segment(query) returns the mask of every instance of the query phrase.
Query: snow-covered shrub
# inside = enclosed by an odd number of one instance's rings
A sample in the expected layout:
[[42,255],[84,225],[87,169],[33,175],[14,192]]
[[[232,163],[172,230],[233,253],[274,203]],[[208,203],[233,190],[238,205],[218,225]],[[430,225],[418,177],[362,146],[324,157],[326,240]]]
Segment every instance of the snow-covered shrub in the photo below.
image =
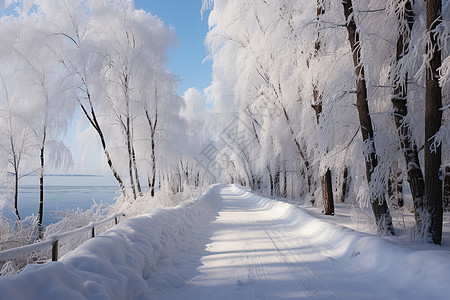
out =
[[[12,222],[0,214],[0,251],[28,245],[36,241],[37,233],[37,228],[38,218],[33,215],[28,217],[23,220],[17,220]],[[12,260],[0,262],[0,276],[18,273],[21,270],[29,263],[33,263],[40,262],[47,259],[48,257],[46,253],[36,252],[24,257],[19,257]]]
[[[79,208],[73,209],[68,209],[64,211],[57,210],[52,213],[56,218],[61,220],[48,226],[47,227],[44,235],[44,239],[52,234],[64,233],[86,226],[92,222],[96,222],[108,217],[110,209],[110,205],[105,204],[101,202],[102,203],[94,203],[89,209],[85,210]],[[65,238],[59,241],[59,255],[61,256],[76,248],[91,237],[91,232],[87,231],[82,233]],[[111,222],[111,224],[107,224],[99,227],[95,227],[95,233],[97,235],[109,229],[115,222]]]

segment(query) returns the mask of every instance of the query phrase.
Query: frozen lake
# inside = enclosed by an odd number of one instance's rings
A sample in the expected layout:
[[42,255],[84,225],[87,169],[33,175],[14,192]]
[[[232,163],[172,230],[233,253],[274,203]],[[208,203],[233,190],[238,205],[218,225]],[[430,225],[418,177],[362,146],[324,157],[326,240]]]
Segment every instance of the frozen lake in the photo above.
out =
[[[115,198],[119,196],[117,184],[113,177],[105,176],[81,176],[60,175],[56,176],[46,176],[44,180],[45,181],[44,194],[44,209],[43,224],[48,225],[57,221],[52,215],[52,211],[58,210],[75,209],[78,207],[82,209],[86,209],[91,207],[94,199],[98,203],[102,202],[112,204],[115,200]],[[21,219],[33,214],[37,215],[39,204],[39,178],[36,176],[28,176],[20,179],[19,200],[18,206]],[[10,209],[3,209],[3,215],[8,218],[13,219],[15,218]]]

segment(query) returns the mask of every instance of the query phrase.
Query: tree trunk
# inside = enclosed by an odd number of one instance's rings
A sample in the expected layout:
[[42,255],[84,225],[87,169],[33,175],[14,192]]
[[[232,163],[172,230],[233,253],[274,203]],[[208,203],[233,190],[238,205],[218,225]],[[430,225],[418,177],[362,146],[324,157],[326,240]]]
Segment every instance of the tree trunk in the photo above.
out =
[[155,192],[155,188],[156,172],[156,159],[155,146],[154,135],[154,131],[152,131],[151,136],[151,151],[152,169],[152,177],[150,189],[151,193],[151,196],[154,196]]
[[105,154],[108,165],[113,174],[113,175],[118,183],[120,189],[125,197],[127,196],[124,183],[123,182],[120,175],[118,173],[113,165],[112,159],[106,146],[106,142],[103,133],[99,127],[99,131],[98,129],[97,132],[99,135],[104,153]]
[[[321,176],[322,196],[322,200],[324,207],[324,211],[326,215],[334,215],[333,188],[332,190],[331,170],[327,167],[324,172]],[[318,86],[317,82],[313,82],[313,102],[312,107],[315,112],[317,123],[319,125],[320,121],[320,117],[323,109],[323,105],[322,98],[320,91],[318,90]],[[325,13],[325,8],[322,0],[317,0],[317,35],[315,45],[314,57],[317,57],[320,51],[321,46],[320,29],[320,19]],[[319,127],[317,125],[318,131]]]
[[38,234],[39,238],[42,238],[43,224],[43,214],[44,210],[43,206],[44,200],[44,168],[45,164],[44,155],[45,150],[46,134],[46,129],[44,126],[43,137],[40,152],[40,183],[39,202],[38,223]]
[[[392,98],[391,98],[394,110],[394,119],[400,140],[400,146],[406,161],[407,169],[407,180],[409,184],[413,200],[416,228],[419,234],[423,231],[422,224],[424,205],[424,180],[422,171],[420,164],[417,147],[415,142],[410,133],[410,125],[406,119],[408,113],[407,108],[407,88],[408,74],[406,74],[402,83],[398,75],[394,77],[394,88]],[[409,52],[411,31],[413,26],[414,16],[412,9],[411,1],[407,1],[405,5],[405,10],[403,14],[408,28],[400,28],[399,36],[396,47],[396,64]]]
[[14,204],[15,212],[17,220],[21,220],[18,208],[18,204],[19,184],[19,168],[20,158],[17,156],[14,142],[12,134],[12,125],[10,120],[10,133],[11,131],[10,138],[10,143],[12,155],[12,159],[13,159],[12,163],[14,170],[14,179],[15,183],[14,194]]
[[[146,117],[150,128],[151,153],[152,169],[152,176],[150,181],[149,179],[149,187],[152,198],[155,194],[156,171],[156,150],[155,135],[158,123],[158,102],[159,98],[157,81],[155,78],[154,83],[154,88],[155,110],[155,117],[153,123],[150,117],[147,107],[145,110]],[[161,185],[161,180],[158,184]]]
[[178,175],[178,182],[179,180],[178,188],[178,192],[182,192],[184,191],[182,181],[182,172],[183,171],[179,170]]
[[388,182],[388,195],[391,202],[399,208],[404,206],[403,191],[403,174],[401,170],[398,166],[398,162],[393,162],[395,163],[391,166],[389,179]]
[[274,185],[273,183],[274,189],[274,196],[279,197],[280,195],[280,171],[276,171],[275,173],[274,180]]
[[13,150],[14,162],[14,173],[15,171],[14,178],[15,184],[14,197],[14,204],[15,212],[17,220],[21,220],[18,208],[18,203],[19,185],[19,169],[17,159]]
[[273,196],[274,194],[274,184],[273,177],[270,171],[270,169],[267,165],[268,175],[269,173],[270,189],[270,195]]
[[[324,207],[324,211],[326,215],[334,215],[334,204],[332,183],[331,176],[331,172],[328,166],[325,170],[324,174],[321,175],[322,196],[322,200]],[[314,103],[312,106],[315,111],[316,115],[317,124],[319,125],[320,115],[322,111],[322,100],[316,85],[313,85],[313,91]],[[321,44],[316,42],[316,46]],[[331,201],[333,203],[328,203]]]
[[132,146],[132,154],[133,166],[135,175],[137,190],[139,196],[142,197],[143,195],[140,183],[138,171],[136,159],[136,156],[134,146]]
[[[372,123],[367,100],[367,91],[364,73],[364,68],[361,61],[360,44],[359,35],[356,24],[354,20],[353,9],[351,0],[342,0],[346,22],[346,26],[348,33],[348,37],[353,55],[353,60],[355,69],[356,81],[357,108],[361,127],[361,131],[364,143],[371,148],[365,162],[367,180],[370,188],[371,178],[373,173],[378,164],[375,146],[373,142],[374,134]],[[394,234],[394,228],[392,222],[392,218],[385,198],[382,194],[376,197],[371,196],[371,205],[379,233]]]
[[331,173],[330,169],[327,169],[326,173],[323,175],[321,179],[322,183],[322,194],[324,209],[324,214],[327,215],[334,215],[334,206],[333,195],[333,191],[328,188],[331,184],[332,179],[331,178]]
[[17,220],[21,220],[18,208],[18,201],[19,183],[19,176],[18,171],[16,171],[14,177],[15,175],[15,183],[14,200],[14,204],[15,212]]
[[[155,192],[156,170],[156,146],[155,139],[156,127],[158,123],[158,112],[156,109],[155,115],[155,119],[153,123],[152,121],[149,114],[148,109],[145,109],[146,118],[150,128],[150,133],[151,151],[152,171],[152,175],[150,180],[149,178],[149,187],[151,195],[152,196],[154,196]],[[159,97],[158,96],[157,88],[156,87],[156,82],[155,85],[155,98]]]
[[425,146],[424,150],[425,176],[425,208],[427,216],[429,216],[429,222],[427,222],[426,238],[436,244],[441,244],[442,234],[443,210],[442,187],[442,180],[440,179],[439,172],[441,165],[441,157],[442,147],[438,144],[433,144],[433,138],[440,128],[442,120],[442,98],[441,89],[438,82],[439,74],[438,70],[441,65],[441,53],[438,47],[435,35],[432,31],[441,23],[441,18],[442,0],[429,0],[426,2],[427,12],[427,27],[430,37],[430,44],[427,44],[426,51],[426,55],[430,58],[426,76],[425,122]]
[[96,131],[100,139],[101,144],[109,167],[112,172],[114,177],[118,183],[120,189],[125,198],[127,196],[124,183],[119,174],[113,165],[112,159],[107,148],[106,141],[102,130],[97,119],[93,104],[89,90],[88,86],[84,78],[80,76],[82,81],[84,85],[87,98],[89,103],[89,110],[79,101],[80,108],[81,108],[85,116]]
[[348,193],[349,177],[348,167],[346,165],[343,171],[343,176],[342,174],[343,180],[341,190],[341,203],[344,203]]
[[125,133],[126,135],[126,139],[128,155],[128,163],[129,171],[130,183],[132,190],[133,199],[136,200],[137,198],[136,190],[134,180],[133,171],[132,154],[131,143],[131,139],[129,130],[130,120],[129,122],[129,117],[127,117],[127,125],[128,131],[127,129]]
[[443,191],[444,205],[445,210],[448,211],[450,207],[450,167],[447,166],[445,169],[444,189]]
[[133,173],[133,155],[132,151],[131,120],[129,92],[129,78],[128,74],[124,74],[123,83],[124,96],[126,105],[126,122],[124,125],[122,121],[124,131],[125,131],[127,147],[128,155],[128,163],[129,171],[130,183],[132,190],[133,199],[136,200],[137,196],[136,190]]
[[287,173],[285,170],[283,173],[283,184],[282,188],[283,187],[281,191],[281,197],[286,198],[287,198]]
[[155,190],[156,174],[156,168],[154,164],[152,166],[152,176],[150,184],[150,191],[152,198],[155,194]]

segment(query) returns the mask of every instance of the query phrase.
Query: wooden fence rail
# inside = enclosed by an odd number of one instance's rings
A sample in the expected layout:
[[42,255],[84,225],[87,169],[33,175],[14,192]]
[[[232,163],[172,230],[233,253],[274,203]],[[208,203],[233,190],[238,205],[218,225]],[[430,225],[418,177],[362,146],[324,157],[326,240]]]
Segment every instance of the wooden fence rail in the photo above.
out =
[[59,234],[51,234],[43,241],[29,245],[24,246],[10,249],[2,251],[0,251],[0,261],[7,261],[16,258],[25,256],[31,253],[43,250],[47,248],[52,247],[52,261],[58,261],[58,248],[59,241],[84,232],[91,232],[91,238],[95,238],[95,228],[106,224],[114,220],[116,226],[117,225],[120,217],[124,217],[126,215],[123,213],[119,213],[97,222],[92,222],[85,226],[71,231]]

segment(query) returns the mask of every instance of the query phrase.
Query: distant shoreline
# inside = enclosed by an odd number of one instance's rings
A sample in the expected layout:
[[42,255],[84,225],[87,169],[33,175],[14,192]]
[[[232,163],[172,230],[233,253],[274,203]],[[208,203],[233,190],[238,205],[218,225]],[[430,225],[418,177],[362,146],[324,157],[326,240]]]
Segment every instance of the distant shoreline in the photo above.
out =
[[[104,175],[86,174],[45,174],[44,177],[113,177],[110,175]],[[35,174],[31,174],[29,175],[24,176],[21,178],[30,177],[35,177],[39,176]],[[7,175],[9,176],[13,176],[15,175],[9,174]]]

